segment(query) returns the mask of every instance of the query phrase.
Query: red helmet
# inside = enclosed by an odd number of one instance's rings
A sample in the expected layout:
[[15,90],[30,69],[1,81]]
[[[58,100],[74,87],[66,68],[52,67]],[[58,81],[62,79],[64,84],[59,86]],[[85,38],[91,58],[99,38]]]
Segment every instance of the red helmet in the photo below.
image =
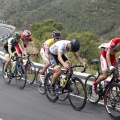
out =
[[23,35],[27,37],[27,36],[31,36],[31,32],[28,30],[24,30]]

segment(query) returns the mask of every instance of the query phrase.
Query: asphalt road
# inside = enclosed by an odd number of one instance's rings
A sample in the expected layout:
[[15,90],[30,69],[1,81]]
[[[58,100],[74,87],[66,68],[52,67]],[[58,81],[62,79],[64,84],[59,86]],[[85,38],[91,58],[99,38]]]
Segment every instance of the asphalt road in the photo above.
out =
[[[28,85],[22,90],[18,89],[18,86],[17,88],[14,78],[12,81],[10,85],[6,85],[3,80],[1,72],[0,73],[0,120],[109,120],[111,119],[108,115],[103,105],[99,105],[99,104],[96,105],[90,104],[88,101],[85,108],[81,111],[78,111],[80,112],[74,110],[69,103],[69,101],[67,100],[63,102],[62,101],[58,101],[55,103],[53,103],[49,102],[45,95],[40,94],[37,89],[36,85]],[[1,60],[0,62],[0,67],[1,65]]]
[[6,36],[10,34],[10,30],[6,28],[2,27],[0,27],[0,38],[4,36],[2,35]]

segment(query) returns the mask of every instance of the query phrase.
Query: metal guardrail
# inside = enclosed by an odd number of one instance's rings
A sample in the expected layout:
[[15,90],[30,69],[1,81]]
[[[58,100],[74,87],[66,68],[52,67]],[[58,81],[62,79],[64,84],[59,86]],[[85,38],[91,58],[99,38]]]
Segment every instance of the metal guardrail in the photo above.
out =
[[[89,74],[85,73],[82,73],[74,71],[74,75],[80,77],[83,81],[84,82],[86,78]],[[41,64],[39,63],[33,62],[34,64],[37,68],[41,67],[41,69],[44,65],[45,64]],[[1,50],[0,52],[0,58],[4,60],[5,60],[4,54]],[[62,70],[64,70],[63,68]]]

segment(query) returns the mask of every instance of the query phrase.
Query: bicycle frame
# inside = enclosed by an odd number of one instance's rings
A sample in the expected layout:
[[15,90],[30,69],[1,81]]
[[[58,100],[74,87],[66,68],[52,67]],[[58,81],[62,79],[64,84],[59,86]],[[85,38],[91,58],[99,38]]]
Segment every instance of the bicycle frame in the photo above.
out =
[[[118,79],[115,74],[115,70],[111,72],[112,73],[108,75],[108,76],[112,74],[113,74],[113,76],[108,84],[107,83],[104,90],[103,90],[101,82],[99,83],[99,87],[100,91],[98,93],[100,97],[104,96],[106,92],[110,85],[114,82],[116,83],[118,80]],[[101,99],[103,99],[102,97]]]

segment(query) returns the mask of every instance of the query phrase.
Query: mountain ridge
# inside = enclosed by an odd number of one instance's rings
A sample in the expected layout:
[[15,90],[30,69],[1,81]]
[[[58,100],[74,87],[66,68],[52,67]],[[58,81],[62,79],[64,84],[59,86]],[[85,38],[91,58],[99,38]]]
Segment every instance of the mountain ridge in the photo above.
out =
[[114,37],[119,37],[120,29],[119,31],[120,19],[119,15],[120,7],[119,9],[120,1],[118,0],[100,0],[102,1],[96,0],[66,0],[68,1],[62,0],[0,0],[0,18],[6,20],[8,24],[14,25],[15,26],[19,29],[28,29],[32,23],[37,22],[41,22],[47,19],[53,19],[57,22],[61,23],[66,27],[69,32],[84,32],[89,31],[93,33],[95,33],[106,38],[107,39]]

